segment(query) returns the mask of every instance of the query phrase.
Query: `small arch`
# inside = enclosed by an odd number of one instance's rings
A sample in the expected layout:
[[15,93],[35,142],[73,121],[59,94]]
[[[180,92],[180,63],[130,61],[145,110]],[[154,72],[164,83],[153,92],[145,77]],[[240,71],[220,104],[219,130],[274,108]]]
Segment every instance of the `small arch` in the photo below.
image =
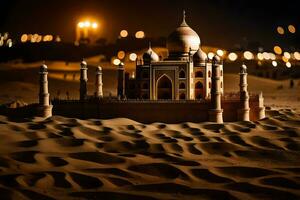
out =
[[209,88],[211,88],[211,82],[209,82]]
[[143,89],[149,89],[149,87],[148,83],[143,83],[142,88]]
[[202,71],[198,71],[195,73],[195,77],[198,78],[203,77],[203,75]]
[[172,80],[170,77],[165,74],[164,73],[157,81],[157,99],[172,99],[173,94],[172,92],[173,88],[172,84]]
[[181,93],[179,97],[179,99],[183,100],[187,98],[186,97],[185,93]]
[[223,70],[221,70],[220,73],[221,76],[223,76]]
[[203,85],[199,80],[195,85],[195,89],[203,89]]
[[223,82],[221,80],[220,87],[223,88]]
[[208,73],[208,77],[211,77],[211,71],[209,69]]
[[179,88],[180,89],[185,89],[186,88],[185,83],[181,82],[183,83],[180,83]]
[[186,78],[184,70],[181,70],[179,74],[179,78]]

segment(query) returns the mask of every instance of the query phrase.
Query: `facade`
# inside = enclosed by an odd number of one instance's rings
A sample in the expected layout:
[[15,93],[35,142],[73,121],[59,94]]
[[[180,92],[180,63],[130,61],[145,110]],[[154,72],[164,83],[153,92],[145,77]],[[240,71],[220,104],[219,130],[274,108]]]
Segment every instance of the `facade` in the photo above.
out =
[[[150,44],[148,50],[143,54],[142,58],[137,61],[136,68],[136,79],[131,79],[127,76],[125,85],[127,85],[126,90],[126,97],[130,99],[145,99],[156,100],[163,99],[182,100],[205,99],[209,99],[211,94],[212,78],[212,60],[208,59],[206,54],[201,50],[200,39],[197,33],[187,25],[184,12],[182,24],[170,34],[167,40],[167,46],[169,54],[167,58],[163,59],[158,56],[152,49]],[[218,58],[217,59],[220,70],[220,90],[223,95],[223,66],[222,61]]]
[[40,69],[40,84],[39,103],[37,108],[39,116],[48,117],[52,115],[52,107],[53,109],[53,114],[71,117],[86,118],[97,118],[106,119],[120,117],[125,117],[145,123],[150,123],[159,121],[169,123],[175,123],[187,121],[196,122],[209,121],[219,123],[226,121],[245,121],[261,119],[265,117],[265,113],[264,100],[262,94],[256,95],[249,95],[247,87],[247,68],[244,64],[240,69],[240,92],[234,95],[228,95],[224,93],[223,82],[223,62],[218,56],[214,56],[210,61],[200,47],[200,39],[196,32],[191,29],[187,24],[183,14],[183,21],[179,27],[168,37],[167,46],[169,53],[167,58],[161,59],[152,49],[150,44],[148,50],[144,53],[141,59],[137,61],[136,70],[136,79],[130,79],[122,62],[118,67],[117,72],[117,97],[103,97],[102,68],[98,67],[96,70],[95,90],[92,96],[88,94],[87,86],[88,82],[87,71],[88,69],[86,61],[82,61],[80,65],[80,72],[79,100],[70,100],[54,99],[51,106],[49,100],[47,73],[47,65],[42,65]]

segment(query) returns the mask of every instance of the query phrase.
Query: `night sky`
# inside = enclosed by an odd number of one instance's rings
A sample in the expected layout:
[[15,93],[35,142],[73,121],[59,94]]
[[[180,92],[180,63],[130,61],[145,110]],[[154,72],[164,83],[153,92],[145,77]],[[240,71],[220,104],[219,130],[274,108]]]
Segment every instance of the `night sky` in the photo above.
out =
[[[116,39],[121,29],[126,29],[133,34],[139,30],[145,31],[146,35],[150,37],[166,36],[176,28],[182,19],[182,10],[185,9],[187,13],[187,22],[199,35],[203,45],[208,45],[219,46],[229,48],[238,43],[242,43],[246,41],[252,41],[259,42],[266,47],[270,47],[286,39],[281,37],[292,37],[292,41],[296,41],[300,31],[299,22],[300,17],[299,10],[299,2],[295,0],[278,1],[246,0],[241,1],[237,0],[192,0],[188,1],[170,0],[154,0],[150,1],[142,0],[83,0],[79,1],[71,0],[58,0],[40,1],[30,0],[26,1],[18,0],[1,0],[0,13],[1,20],[0,25],[0,32],[8,32],[14,35],[19,35],[23,33],[56,34],[60,35],[64,41],[74,41],[75,24],[83,17],[94,17],[100,22],[100,37],[106,38],[112,42]],[[292,24],[296,26],[297,34],[280,36],[276,32],[276,27],[280,25],[287,29],[288,24]]]

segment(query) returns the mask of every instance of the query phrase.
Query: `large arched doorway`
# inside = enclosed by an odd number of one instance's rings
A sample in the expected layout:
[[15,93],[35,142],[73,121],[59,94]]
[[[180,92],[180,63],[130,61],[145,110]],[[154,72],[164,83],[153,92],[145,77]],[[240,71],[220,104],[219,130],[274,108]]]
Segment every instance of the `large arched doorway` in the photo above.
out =
[[204,92],[203,88],[203,84],[199,81],[195,84],[195,99],[202,99],[203,97],[203,92]]
[[163,76],[159,78],[157,85],[157,99],[172,99],[172,82],[168,76],[164,75]]

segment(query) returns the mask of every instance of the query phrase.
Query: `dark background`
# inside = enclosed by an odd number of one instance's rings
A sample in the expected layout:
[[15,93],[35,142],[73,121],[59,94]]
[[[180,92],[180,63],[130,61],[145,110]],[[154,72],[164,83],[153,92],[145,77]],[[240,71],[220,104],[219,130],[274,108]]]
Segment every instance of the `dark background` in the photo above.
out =
[[[203,45],[208,45],[226,48],[231,48],[235,45],[250,42],[258,43],[266,48],[271,48],[275,45],[279,44],[283,47],[295,48],[299,47],[299,1],[293,0],[278,1],[246,0],[180,0],[153,0],[149,1],[143,0],[83,0],[79,1],[71,0],[47,0],[49,1],[33,0],[29,1],[23,0],[1,0],[0,13],[0,32],[8,32],[13,35],[18,36],[24,33],[32,33],[60,35],[63,41],[74,41],[75,31],[75,27],[77,23],[82,17],[91,16],[97,19],[100,24],[100,37],[107,38],[109,42],[114,42],[122,29],[126,29],[133,34],[139,30],[143,30],[148,37],[152,37],[167,36],[180,23],[182,16],[182,10],[185,9],[187,13],[187,23],[199,34]],[[275,28],[280,25],[284,27],[286,33],[288,24],[296,26],[296,34],[292,34],[278,35]]]

